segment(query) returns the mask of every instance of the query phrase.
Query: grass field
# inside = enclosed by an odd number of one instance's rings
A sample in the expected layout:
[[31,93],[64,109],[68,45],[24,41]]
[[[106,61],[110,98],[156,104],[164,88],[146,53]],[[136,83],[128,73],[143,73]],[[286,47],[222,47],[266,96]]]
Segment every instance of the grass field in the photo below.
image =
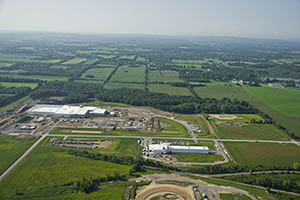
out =
[[49,68],[54,69],[66,69],[64,70],[71,68],[69,66],[63,65],[53,65]]
[[88,59],[86,62],[82,63],[86,65],[90,65],[94,64],[100,60],[97,58],[91,58],[93,59]]
[[105,177],[117,173],[121,175],[128,175],[129,171],[129,166],[121,165],[108,162],[93,160],[66,154],[67,149],[62,147],[54,147],[49,144],[49,138],[47,138],[23,161],[0,184],[0,195],[2,199],[17,198],[21,198],[15,194],[17,193],[23,193],[22,198],[27,196],[31,197],[37,195],[36,199],[105,199],[112,194],[112,197],[116,196],[115,192],[118,188],[118,193],[122,193],[124,187],[123,183],[118,186],[118,183],[112,185],[106,184],[98,191],[88,194],[82,192],[72,193],[71,186],[67,184],[77,180],[81,180],[84,178],[90,178]]
[[179,75],[178,72],[165,70],[150,70],[149,73],[149,80],[147,81],[152,82],[183,82],[183,81],[179,79]]
[[[30,75],[8,75],[10,76],[5,75],[6,78],[7,77],[19,78],[30,79],[35,79],[47,81],[64,81],[68,80],[68,77],[51,76],[46,76]],[[0,75],[0,76],[4,76],[4,75]]]
[[260,100],[267,105],[268,105],[273,109],[279,112],[288,117],[300,117],[300,91],[298,91],[286,89],[267,87],[246,87],[245,90]]
[[190,91],[186,88],[182,87],[177,87],[166,84],[149,84],[148,87],[151,92],[160,93],[165,93],[171,95],[177,95],[188,96],[192,95]]
[[276,127],[272,125],[266,124],[251,124],[238,127],[240,126],[233,127],[235,126],[231,126],[215,125],[217,134],[220,138],[229,139],[242,139],[263,140],[289,140],[290,138],[283,132]]
[[112,75],[111,81],[117,81],[134,82],[141,82],[141,83],[145,81],[145,71],[146,67],[145,66],[139,67],[135,67],[121,66],[113,76]]
[[189,60],[177,59],[173,59],[172,61],[173,63],[186,64],[202,64],[207,62],[207,60]]
[[251,200],[250,198],[244,195],[240,194],[228,194],[222,193],[224,194],[220,194],[220,196],[221,200]]
[[200,97],[205,98],[205,97],[212,98],[221,99],[225,97],[232,99],[236,98],[242,100],[248,99],[247,98],[247,93],[240,87],[232,86],[229,84],[224,83],[220,82],[215,82],[213,83],[208,83],[206,87],[198,87],[194,88],[195,91]]
[[116,55],[97,55],[100,57],[104,59],[112,59],[116,57]]
[[119,60],[123,59],[124,60],[134,60],[135,56],[133,55],[129,55],[131,56],[122,55],[124,56],[121,56],[117,59]]
[[140,89],[144,89],[145,85],[144,84],[132,83],[116,83],[111,82],[107,83],[104,87],[106,89],[114,89],[125,88]]
[[147,59],[143,57],[139,57],[135,60],[138,62],[148,62],[148,59]]
[[7,62],[0,62],[0,68],[3,67],[8,67],[12,65],[11,63]]
[[[108,76],[110,75],[114,68],[94,68],[90,69],[81,75],[81,78],[94,79],[102,81],[105,81]],[[87,76],[93,76],[93,78],[87,78]]]
[[71,59],[61,64],[69,65],[72,65],[81,63],[87,61],[87,59],[85,58],[75,58]]
[[238,163],[242,165],[253,166],[257,165],[261,165],[269,167],[275,166],[279,167],[288,166],[292,167],[294,162],[299,162],[300,154],[300,147],[296,145],[292,144],[285,144],[263,143],[245,143],[229,142],[225,142],[226,147],[227,147],[231,154]]
[[162,119],[160,120],[161,128],[161,132],[164,133],[169,133],[167,134],[175,133],[180,134],[180,136],[184,137],[189,136],[188,129],[187,131],[186,127],[179,123],[175,121],[167,119]]
[[19,137],[15,137],[4,135],[0,135],[0,156],[1,160],[0,165],[0,174],[1,174],[16,160],[36,141],[36,138],[25,137],[23,138]]
[[42,62],[44,62],[54,64],[61,62],[61,60],[59,59],[53,59],[49,60],[42,60]]
[[0,85],[2,85],[6,87],[29,87],[33,89],[36,87],[37,87],[38,84],[36,83],[27,83],[11,82],[0,82]]
[[217,155],[199,154],[190,154],[178,153],[174,155],[176,156],[177,161],[182,162],[200,163],[214,163],[216,161],[223,161],[224,159],[221,155]]
[[39,57],[37,56],[22,55],[20,54],[21,55],[7,54],[1,54],[0,57],[0,61],[3,62],[41,62],[38,60],[34,60]]
[[209,137],[211,136],[209,131],[206,125],[206,124],[203,120],[203,119],[197,116],[189,115],[178,115],[180,116],[176,116],[176,118],[193,124],[197,124],[201,126],[202,128],[202,133],[197,133],[198,135],[198,137]]

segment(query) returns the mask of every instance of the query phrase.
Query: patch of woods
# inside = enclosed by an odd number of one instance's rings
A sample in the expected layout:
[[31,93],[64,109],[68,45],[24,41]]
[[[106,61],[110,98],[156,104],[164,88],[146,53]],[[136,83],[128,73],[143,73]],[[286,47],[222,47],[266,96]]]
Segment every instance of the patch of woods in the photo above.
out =
[[300,174],[284,173],[278,174],[272,173],[268,173],[270,174],[261,174],[243,175],[239,175],[223,177],[223,179],[224,179],[232,181],[240,182],[248,184],[257,185],[269,188],[271,188],[288,191],[298,193],[300,193]]
[[202,113],[224,113],[228,114],[241,113],[254,114],[259,112],[256,108],[245,101],[240,101],[236,99],[232,100],[228,98],[223,98],[221,101],[214,98],[203,98],[191,96],[176,96],[160,93],[149,92],[144,90],[124,88],[118,89],[103,89],[102,85],[78,83],[74,82],[57,81],[47,83],[43,86],[31,94],[31,97],[35,99],[40,98],[47,98],[53,96],[62,96],[66,97],[64,103],[79,103],[88,101],[91,98],[95,98],[95,97],[101,101],[110,102],[122,103],[137,106],[148,106],[167,111],[185,114]]
[[0,107],[2,107],[8,105],[17,100],[25,96],[30,95],[28,94],[32,91],[30,87],[9,87],[1,86],[0,84]]

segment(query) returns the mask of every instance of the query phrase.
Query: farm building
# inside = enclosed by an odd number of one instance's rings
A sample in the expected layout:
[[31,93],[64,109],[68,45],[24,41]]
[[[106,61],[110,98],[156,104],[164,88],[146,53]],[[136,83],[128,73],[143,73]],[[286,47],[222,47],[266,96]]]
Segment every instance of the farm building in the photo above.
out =
[[105,116],[111,114],[105,110],[98,107],[82,106],[58,105],[38,104],[29,109],[27,112],[28,116],[29,115],[50,116],[71,118],[82,118],[92,116],[98,116],[100,117]]
[[179,146],[171,145],[167,143],[162,143],[160,144],[155,144],[149,145],[149,151],[150,153],[159,154],[176,153],[193,153],[208,154],[209,152],[209,148],[205,146]]

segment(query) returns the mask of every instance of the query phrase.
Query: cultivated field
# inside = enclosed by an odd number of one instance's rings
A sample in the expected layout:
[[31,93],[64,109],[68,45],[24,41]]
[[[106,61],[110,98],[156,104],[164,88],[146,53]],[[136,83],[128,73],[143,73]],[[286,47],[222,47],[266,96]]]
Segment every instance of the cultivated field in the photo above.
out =
[[70,65],[79,64],[88,60],[84,58],[75,58],[71,59],[61,64]]
[[146,69],[144,66],[140,67],[135,67],[121,66],[113,76],[112,75],[111,81],[118,81],[123,82],[121,81],[128,82],[144,82],[145,73],[145,69]]
[[259,124],[251,124],[247,125],[237,126],[215,125],[217,134],[220,138],[231,139],[238,139],[267,140],[288,140],[290,139],[284,132],[280,130],[276,127],[272,125],[266,124],[263,125]]
[[201,154],[197,154],[177,153],[176,155],[175,153],[175,158],[176,158],[178,162],[182,162],[199,163],[213,163],[217,161],[222,161],[225,159],[220,155],[215,155]]
[[245,88],[245,90],[254,96],[273,109],[279,112],[288,117],[299,117],[300,119],[300,91],[286,89],[267,87],[249,87]]
[[294,162],[299,162],[300,154],[300,147],[296,145],[292,144],[286,144],[252,143],[245,143],[229,142],[225,142],[226,146],[237,162],[242,165],[251,166],[261,165],[269,167],[275,166],[279,167],[288,166],[292,167]]
[[166,70],[150,70],[149,73],[149,82],[183,82],[183,81],[179,79],[179,73],[174,71]]
[[187,88],[183,87],[176,87],[166,84],[149,84],[148,87],[151,92],[160,93],[165,93],[171,95],[175,95],[190,96],[192,95],[190,91]]
[[110,75],[114,68],[94,68],[90,69],[81,75],[81,78],[85,78],[89,80],[91,80],[95,79],[99,81],[103,81],[106,80],[109,75]]

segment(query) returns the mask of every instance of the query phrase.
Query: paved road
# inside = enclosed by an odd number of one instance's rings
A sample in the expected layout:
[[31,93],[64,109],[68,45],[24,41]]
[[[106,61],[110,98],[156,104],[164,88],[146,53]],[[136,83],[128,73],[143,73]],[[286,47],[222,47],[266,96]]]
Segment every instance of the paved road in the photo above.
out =
[[0,182],[17,166],[25,157],[31,153],[34,148],[44,140],[44,138],[48,136],[48,134],[46,134],[44,135],[35,142],[23,155],[8,168],[0,177]]
[[[59,134],[48,135],[50,136],[59,136],[63,137],[67,136],[72,137],[81,137],[100,138],[131,138],[135,139],[146,138],[158,139],[167,140],[195,140],[192,138],[173,137],[169,137],[149,136],[125,136],[105,135],[81,135],[75,134],[77,135]],[[229,139],[221,139],[201,138],[194,138],[198,141],[203,141],[222,142],[239,142],[258,143],[270,143],[289,144],[294,144],[296,143],[300,145],[300,143],[299,142],[291,141],[286,141],[266,140],[249,140]]]

